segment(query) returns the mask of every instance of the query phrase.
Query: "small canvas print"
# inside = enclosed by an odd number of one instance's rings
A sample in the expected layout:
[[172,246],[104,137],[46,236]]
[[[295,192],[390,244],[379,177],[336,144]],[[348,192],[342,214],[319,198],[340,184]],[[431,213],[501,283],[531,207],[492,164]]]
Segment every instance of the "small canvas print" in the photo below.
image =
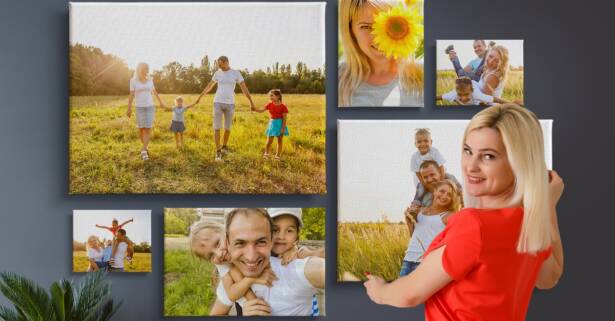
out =
[[[405,262],[419,262],[433,239],[446,225],[448,218],[464,206],[467,201],[461,167],[463,133],[470,120],[339,120],[338,125],[338,212],[337,280],[342,281],[358,281],[365,278],[363,273],[367,271],[391,281],[410,272],[414,267]],[[540,120],[544,141],[546,165],[549,169],[552,163],[551,136],[552,120]],[[431,224],[427,234],[414,235],[413,231],[417,220]]]
[[488,106],[498,103],[505,103],[512,102],[520,105],[524,105],[524,71],[523,40],[498,40],[476,39],[474,40],[438,40],[436,47],[437,65],[436,104],[442,106],[468,105],[481,106]]
[[69,194],[322,194],[326,192],[325,147],[325,99],[324,2],[240,2],[188,3],[70,3],[69,87]]
[[338,107],[424,107],[424,0],[407,1],[399,0],[340,0],[338,8]]
[[164,317],[193,316],[301,316],[312,317],[325,315],[325,208],[165,208],[164,215]]
[[115,272],[151,272],[151,210],[73,210],[73,272],[92,272],[96,271]]

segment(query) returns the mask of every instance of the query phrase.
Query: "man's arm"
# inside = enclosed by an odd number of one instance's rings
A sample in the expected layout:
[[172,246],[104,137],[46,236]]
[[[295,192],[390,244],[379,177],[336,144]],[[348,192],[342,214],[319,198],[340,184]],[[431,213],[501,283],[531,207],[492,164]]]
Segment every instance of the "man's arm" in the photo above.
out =
[[204,90],[202,91],[201,96],[205,95],[210,91],[212,90],[216,83],[216,81],[212,80],[206,85],[206,86]]
[[316,288],[321,289],[325,289],[325,259],[318,257],[309,257],[305,265],[304,273],[306,278],[311,285]]
[[249,91],[246,85],[245,86],[245,81],[243,81],[239,83],[239,85],[243,93],[249,101],[251,106],[251,110],[255,110],[255,106],[253,102]]

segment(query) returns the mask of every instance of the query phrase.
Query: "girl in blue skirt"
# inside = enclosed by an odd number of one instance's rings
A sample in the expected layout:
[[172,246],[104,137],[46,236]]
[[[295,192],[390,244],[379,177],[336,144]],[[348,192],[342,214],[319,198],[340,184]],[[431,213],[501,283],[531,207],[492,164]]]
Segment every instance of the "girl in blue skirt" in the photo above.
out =
[[261,109],[255,108],[251,110],[261,113],[268,110],[270,114],[270,119],[269,124],[265,132],[267,139],[266,148],[263,157],[268,159],[270,150],[274,137],[277,137],[277,151],[274,157],[276,160],[280,160],[283,146],[283,137],[289,135],[287,124],[287,120],[288,108],[282,102],[282,95],[280,90],[277,89],[273,89],[269,91],[270,102]]

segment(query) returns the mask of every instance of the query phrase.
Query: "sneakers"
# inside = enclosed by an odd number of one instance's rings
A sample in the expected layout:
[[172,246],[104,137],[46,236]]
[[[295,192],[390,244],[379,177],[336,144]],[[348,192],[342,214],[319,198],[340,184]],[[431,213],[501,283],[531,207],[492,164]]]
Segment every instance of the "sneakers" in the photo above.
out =
[[148,152],[146,150],[142,150],[141,153],[141,157],[143,161],[147,161],[149,159]]
[[223,154],[225,155],[229,153],[230,151],[226,145],[223,145],[221,149],[220,150],[222,153]]
[[222,161],[222,152],[223,151],[219,150],[216,152],[215,161]]
[[265,154],[264,152],[262,156],[263,158],[264,159],[268,159],[270,155],[268,154],[270,153],[265,152]]

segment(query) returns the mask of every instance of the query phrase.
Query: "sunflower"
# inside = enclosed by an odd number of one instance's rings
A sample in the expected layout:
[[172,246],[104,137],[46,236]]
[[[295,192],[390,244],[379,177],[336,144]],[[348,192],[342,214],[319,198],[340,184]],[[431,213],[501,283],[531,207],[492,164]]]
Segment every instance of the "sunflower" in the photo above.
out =
[[387,11],[382,11],[377,14],[374,19],[373,29],[374,41],[376,47],[388,57],[398,58],[410,56],[420,45],[423,35],[423,29],[422,18],[417,10],[407,8],[402,5],[394,7]]

